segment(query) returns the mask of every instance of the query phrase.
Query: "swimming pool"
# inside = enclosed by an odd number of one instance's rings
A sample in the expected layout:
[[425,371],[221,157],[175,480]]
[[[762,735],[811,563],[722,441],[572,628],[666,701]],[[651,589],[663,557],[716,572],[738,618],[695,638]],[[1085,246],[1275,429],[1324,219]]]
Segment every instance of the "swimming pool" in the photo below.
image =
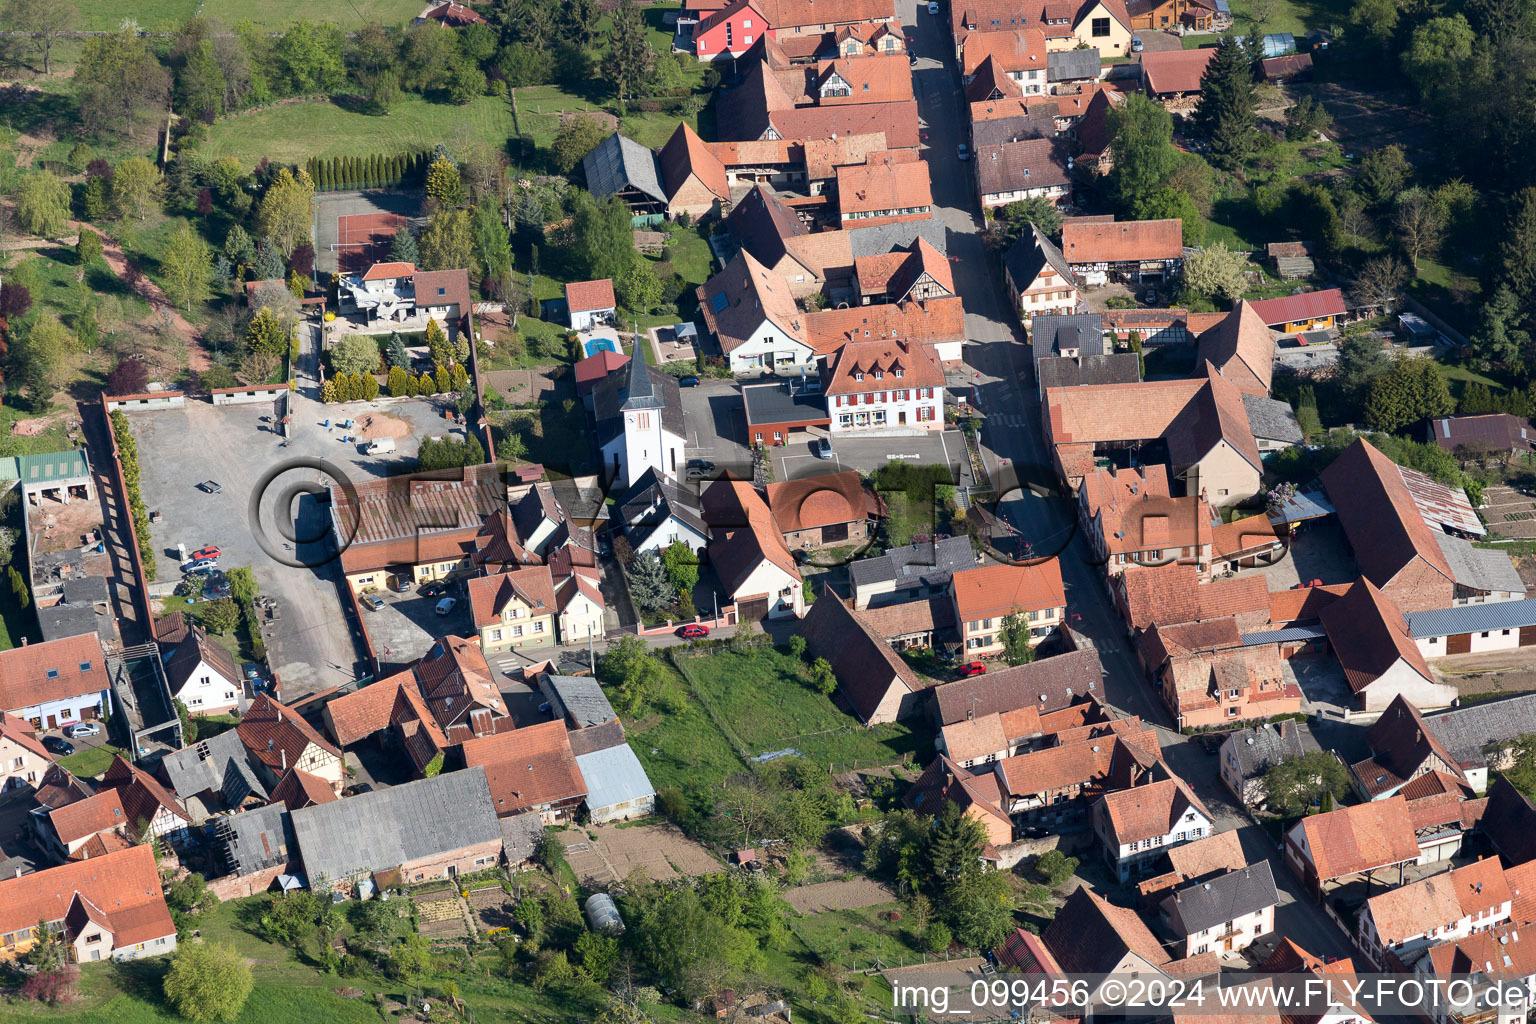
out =
[[605,351],[617,353],[622,352],[615,338],[599,336],[587,338],[583,343],[586,355],[590,357]]

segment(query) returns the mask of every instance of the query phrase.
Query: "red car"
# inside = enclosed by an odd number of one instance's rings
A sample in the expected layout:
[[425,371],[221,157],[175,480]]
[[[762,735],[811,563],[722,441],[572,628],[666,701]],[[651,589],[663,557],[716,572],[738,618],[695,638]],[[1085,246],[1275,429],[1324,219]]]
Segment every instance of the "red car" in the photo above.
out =
[[207,545],[194,552],[189,556],[188,561],[194,562],[219,558],[221,554],[220,548],[215,545]]
[[970,662],[959,666],[958,671],[961,676],[966,678],[986,673],[987,669],[986,665],[980,662]]
[[690,624],[684,626],[677,630],[677,635],[685,639],[696,639],[708,637],[710,631],[707,626],[700,624]]

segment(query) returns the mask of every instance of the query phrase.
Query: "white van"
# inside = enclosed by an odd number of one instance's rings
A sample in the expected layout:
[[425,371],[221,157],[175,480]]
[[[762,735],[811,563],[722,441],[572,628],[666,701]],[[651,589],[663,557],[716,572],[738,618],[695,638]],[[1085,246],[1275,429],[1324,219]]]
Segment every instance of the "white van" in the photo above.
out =
[[390,437],[375,438],[369,442],[366,450],[369,455],[394,453],[397,449],[397,444],[395,439]]

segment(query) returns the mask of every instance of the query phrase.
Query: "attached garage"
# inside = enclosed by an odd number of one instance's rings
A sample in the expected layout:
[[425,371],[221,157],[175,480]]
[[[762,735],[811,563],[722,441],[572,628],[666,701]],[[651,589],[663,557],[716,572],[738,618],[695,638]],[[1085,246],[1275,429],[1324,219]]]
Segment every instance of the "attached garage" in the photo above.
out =
[[738,601],[738,622],[755,622],[759,621],[767,616],[771,599],[765,596],[760,598],[750,598]]
[[1426,659],[1536,646],[1536,598],[1511,601],[1497,601],[1408,613],[1404,616],[1409,632]]
[[1445,655],[1452,655],[1471,653],[1471,634],[1464,633],[1462,634],[1453,634],[1446,637]]

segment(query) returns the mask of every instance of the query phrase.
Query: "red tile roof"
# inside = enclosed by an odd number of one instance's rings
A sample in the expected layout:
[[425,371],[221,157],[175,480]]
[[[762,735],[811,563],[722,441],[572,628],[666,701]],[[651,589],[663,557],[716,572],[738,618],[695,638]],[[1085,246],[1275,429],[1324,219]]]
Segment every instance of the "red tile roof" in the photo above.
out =
[[879,341],[851,341],[843,346],[825,372],[825,393],[829,395],[858,394],[895,389],[942,388],[945,383],[944,372],[932,347],[893,340]]
[[332,802],[339,798],[325,780],[296,768],[290,768],[287,774],[282,777],[272,791],[270,803],[283,803],[290,812],[314,805]]
[[1132,627],[1136,629],[1146,629],[1155,622],[1167,626],[1222,618],[1228,616],[1258,616],[1267,614],[1270,602],[1264,576],[1256,575],[1198,583],[1198,568],[1190,564],[1171,563],[1163,566],[1129,566],[1120,578]]
[[1142,54],[1143,75],[1149,91],[1154,95],[1200,92],[1206,67],[1216,52],[1216,47],[1191,50],[1148,51]]
[[330,701],[325,709],[338,744],[345,747],[388,727],[400,686],[414,686],[414,674],[408,670],[378,681]]
[[927,161],[899,161],[890,154],[871,155],[867,164],[839,166],[835,173],[839,208],[845,219],[851,213],[874,213],[897,210],[931,208],[933,201]]
[[514,596],[527,605],[533,617],[554,613],[555,607],[553,580],[548,566],[532,566],[518,570],[469,580],[468,593],[473,623],[477,629],[497,621],[501,611]]
[[434,7],[423,16],[427,19],[441,22],[446,25],[457,27],[472,24],[484,24],[487,20],[473,9],[457,2],[450,1]]
[[777,29],[799,28],[824,24],[839,25],[852,23],[889,21],[894,15],[893,0],[759,0],[769,24]]
[[1243,392],[1267,396],[1272,382],[1275,342],[1258,310],[1259,304],[1240,299],[1236,307],[1215,327],[1203,333],[1198,340],[1198,361],[1211,363]]
[[0,739],[10,740],[46,761],[52,761],[51,756],[43,746],[29,722],[14,715],[9,715],[0,710]]
[[972,76],[985,60],[992,58],[1004,72],[1024,72],[1038,70],[1038,81],[1043,87],[1046,81],[1046,34],[1036,27],[1022,30],[977,32],[964,36],[962,44],[963,74]]
[[1326,607],[1349,590],[1350,584],[1331,585],[1287,590],[1270,594],[1270,620],[1278,626],[1304,620],[1318,619]]
[[362,280],[367,281],[411,277],[417,272],[414,264],[406,262],[383,262],[372,264],[368,270],[362,275]]
[[1413,561],[1420,560],[1451,582],[1455,577],[1434,535],[1417,506],[1397,466],[1367,441],[1360,438],[1325,468],[1320,477],[1354,551],[1361,572],[1377,586],[1386,586]]
[[832,666],[841,693],[859,719],[867,723],[893,691],[910,692],[919,690],[923,685],[917,673],[885,642],[884,638],[860,613],[850,609],[834,594],[826,594],[812,604],[798,631],[806,639],[811,656],[826,658]]
[[163,807],[175,817],[190,822],[190,818],[174,795],[153,776],[128,761],[119,754],[102,777],[101,788],[117,792],[131,829],[138,830],[141,825],[149,825]]
[[1341,289],[1336,288],[1256,301],[1249,303],[1266,325],[1275,326],[1329,316],[1341,316],[1348,311]]
[[1063,222],[1061,251],[1070,265],[1156,260],[1172,260],[1182,258],[1182,220],[1178,218],[1136,221],[1087,222],[1080,217]]
[[496,735],[469,740],[462,745],[466,767],[484,765],[497,816],[502,817],[536,807],[585,797],[587,788],[570,747],[564,721],[557,720],[516,729]]
[[1032,565],[993,565],[958,571],[952,577],[953,593],[960,618],[967,621],[986,617],[1001,617],[1011,613],[1060,608],[1065,606],[1066,601],[1060,566],[1056,558],[1052,558]]
[[41,704],[104,691],[109,688],[103,651],[97,634],[93,632],[57,640],[29,644],[0,652],[0,711],[19,711]]
[[1417,859],[1420,853],[1405,800],[1396,796],[1386,800],[1364,803],[1306,817],[1297,826],[1305,837],[1311,860],[1319,879],[1323,881]]
[[879,514],[879,499],[863,482],[858,472],[851,470],[842,473],[826,474],[769,484],[767,488],[767,501],[772,514],[781,531],[785,533],[871,519]]
[[957,296],[896,304],[884,304],[815,311],[805,316],[805,337],[818,354],[831,354],[849,342],[878,339],[897,339],[922,345],[965,340],[964,310],[962,299]]
[[53,810],[49,814],[49,819],[60,841],[66,845],[101,831],[121,828],[126,829],[133,826],[116,792],[111,790],[104,790],[88,798]]
[[574,312],[610,309],[616,305],[612,279],[595,280],[566,283],[565,290],[569,311]]
[[629,363],[631,357],[608,350],[604,350],[595,355],[583,359],[574,364],[573,371],[578,397],[590,392],[600,381]]
[[695,175],[708,190],[723,200],[730,200],[730,193],[726,172],[719,158],[686,123],[680,123],[659,154],[664,186],[669,196],[674,195],[690,175]]
[[1102,798],[1110,834],[1120,843],[1127,844],[1169,835],[1188,810],[1195,810],[1211,821],[1212,815],[1179,779],[1166,779],[1109,793]]
[[1368,579],[1362,577],[1340,598],[1322,611],[1322,623],[1329,636],[1331,645],[1352,689],[1358,693],[1401,660],[1429,681],[1434,678],[1397,605]]
[[77,893],[86,898],[112,923],[115,946],[127,946],[175,934],[176,928],[165,905],[152,848],[146,843],[128,849],[0,881],[0,933],[31,930],[40,921],[51,922],[64,920]]
[[245,747],[277,775],[296,765],[310,743],[340,758],[340,753],[299,714],[262,692],[250,705],[236,729]]
[[715,482],[704,492],[705,517],[711,528],[708,555],[726,591],[732,595],[764,561],[771,563],[795,579],[799,579],[798,568],[766,504],[749,482],[722,479]]

